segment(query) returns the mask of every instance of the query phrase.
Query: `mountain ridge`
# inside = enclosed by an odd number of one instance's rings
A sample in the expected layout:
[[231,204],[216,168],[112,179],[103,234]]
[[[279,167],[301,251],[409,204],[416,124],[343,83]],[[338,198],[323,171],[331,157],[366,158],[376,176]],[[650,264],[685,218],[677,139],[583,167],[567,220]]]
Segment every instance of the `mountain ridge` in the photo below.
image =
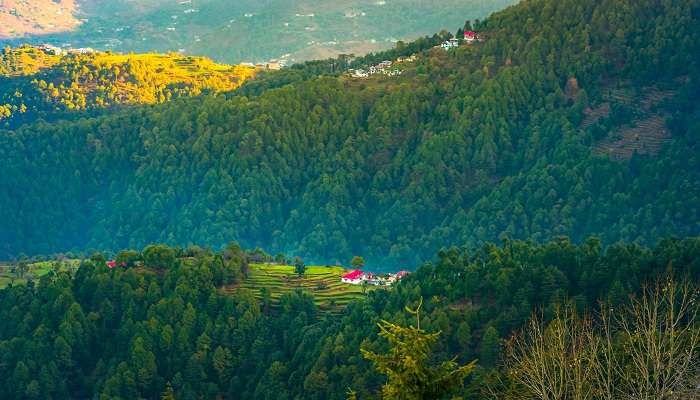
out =
[[232,2],[224,0],[162,1],[137,2],[124,0],[80,0],[75,4],[80,10],[75,12],[83,22],[72,32],[24,37],[5,41],[15,46],[28,42],[35,44],[47,42],[57,45],[69,44],[73,47],[92,47],[97,49],[139,53],[181,51],[185,54],[208,57],[223,63],[261,62],[283,58],[291,63],[346,54],[362,54],[389,48],[398,40],[406,41],[461,23],[466,19],[482,18],[499,9],[512,4],[517,0],[425,0],[420,2],[412,0],[354,0],[337,3],[315,0],[269,0],[262,2],[251,0]]
[[121,54],[84,49],[39,48],[30,46],[15,47],[0,50],[0,107],[4,112],[0,113],[0,123],[5,123],[5,127],[16,127],[39,118],[53,119],[62,118],[71,118],[110,107],[162,103],[175,98],[196,95],[206,92],[217,93],[231,91],[242,85],[245,80],[253,77],[258,69],[253,67],[221,65],[205,58],[184,56],[177,54]]

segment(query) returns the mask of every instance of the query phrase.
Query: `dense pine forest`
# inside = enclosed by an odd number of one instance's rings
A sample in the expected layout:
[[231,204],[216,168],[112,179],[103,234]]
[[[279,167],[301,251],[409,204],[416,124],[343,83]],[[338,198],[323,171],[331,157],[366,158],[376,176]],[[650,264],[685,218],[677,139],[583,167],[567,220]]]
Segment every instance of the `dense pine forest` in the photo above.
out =
[[[28,256],[55,253],[41,278],[12,280],[0,292],[0,399],[460,399],[698,399],[700,383],[700,69],[700,2],[696,0],[525,0],[482,21],[468,21],[455,32],[478,31],[479,41],[444,51],[439,44],[453,35],[445,32],[360,58],[342,57],[261,73],[245,82],[213,79],[206,66],[194,76],[215,83],[211,91],[173,82],[180,70],[134,62],[126,76],[116,63],[93,71],[94,62],[76,56],[73,71],[59,76],[84,84],[63,85],[47,104],[5,85],[15,78],[59,70],[21,61],[28,49],[7,49],[0,63],[0,86],[12,101],[0,140],[0,259],[24,271]],[[343,303],[326,298],[322,304],[300,285],[307,263],[332,265],[355,258],[375,270],[416,270],[389,288],[356,288]],[[282,294],[251,284],[254,263],[287,262],[285,254],[294,259],[294,275]],[[350,71],[368,68],[383,60],[393,60],[402,74],[353,77]],[[125,102],[138,78],[153,83],[142,92],[144,101]],[[42,95],[49,88],[37,79],[23,81]],[[96,104],[102,93],[113,93],[108,109]]]
[[480,31],[484,42],[448,51],[413,44],[418,58],[401,76],[356,80],[339,73],[349,61],[325,62],[271,74],[229,96],[204,96],[64,123],[36,123],[0,133],[0,192],[0,257],[74,250],[136,248],[155,242],[220,246],[234,238],[246,246],[298,254],[309,260],[330,263],[360,254],[373,264],[394,268],[427,260],[441,247],[453,244],[476,245],[506,237],[541,240],[565,234],[577,241],[594,234],[607,243],[623,240],[652,244],[662,236],[699,234],[700,204],[698,145],[698,5],[696,1],[566,1],[530,0],[463,28]]
[[[558,306],[568,302],[579,315],[598,309],[597,300],[605,301],[618,317],[642,292],[643,285],[667,274],[696,281],[700,276],[700,238],[664,240],[652,249],[622,242],[604,249],[598,238],[589,238],[579,246],[563,237],[541,245],[518,241],[472,249],[449,248],[391,290],[369,291],[366,300],[355,301],[339,316],[320,311],[309,294],[301,291],[288,293],[277,302],[259,301],[246,288],[229,295],[219,289],[225,283],[244,281],[248,254],[234,244],[217,253],[196,248],[178,249],[152,245],[139,252],[120,252],[115,260],[127,266],[109,269],[102,254],[95,254],[73,274],[66,272],[50,273],[37,282],[0,290],[0,399],[46,399],[79,398],[112,399],[239,399],[345,399],[349,388],[358,399],[375,398],[386,380],[361,353],[360,349],[381,354],[387,350],[387,342],[378,336],[377,323],[384,319],[403,327],[416,324],[415,317],[403,308],[421,305],[420,328],[426,332],[441,332],[431,351],[430,360],[455,360],[463,365],[478,359],[464,386],[453,393],[465,399],[496,398],[544,398],[522,388],[509,372],[524,369],[516,362],[508,368],[508,339],[539,309],[547,320],[556,318]],[[613,352],[624,358],[635,343],[621,329]],[[681,334],[680,323],[674,337],[680,350],[690,338]],[[660,365],[685,378],[684,370],[669,361]],[[678,315],[691,321],[699,317],[679,310]],[[627,398],[599,394],[588,398],[603,399]],[[625,376],[613,378],[622,390]],[[700,345],[689,354],[697,362]]]

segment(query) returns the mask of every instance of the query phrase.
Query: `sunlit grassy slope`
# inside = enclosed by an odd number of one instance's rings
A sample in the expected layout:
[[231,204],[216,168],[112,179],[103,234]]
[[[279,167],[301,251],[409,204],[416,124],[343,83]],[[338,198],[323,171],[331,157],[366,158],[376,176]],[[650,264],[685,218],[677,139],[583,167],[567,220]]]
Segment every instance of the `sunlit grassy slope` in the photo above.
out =
[[197,95],[206,92],[223,92],[235,89],[255,74],[255,68],[218,64],[206,58],[184,56],[175,53],[163,54],[119,54],[111,53],[77,54],[61,56],[49,55],[34,47],[23,46],[16,48],[5,48],[0,55],[0,120],[22,119],[30,120],[57,112],[85,111],[117,105],[157,104],[179,97]]

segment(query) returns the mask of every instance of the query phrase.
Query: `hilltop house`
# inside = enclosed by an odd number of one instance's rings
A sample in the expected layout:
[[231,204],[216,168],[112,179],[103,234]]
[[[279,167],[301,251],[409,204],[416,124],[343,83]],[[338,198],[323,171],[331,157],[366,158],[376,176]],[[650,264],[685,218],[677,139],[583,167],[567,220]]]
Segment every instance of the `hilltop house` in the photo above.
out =
[[280,70],[282,67],[281,63],[279,61],[275,60],[270,60],[266,65],[267,69],[270,70]]
[[126,267],[127,266],[126,262],[123,262],[123,261],[118,264],[117,263],[115,260],[111,260],[106,262],[106,266],[111,269],[112,269],[118,266],[122,267]]
[[409,274],[407,271],[401,271],[395,274],[385,274],[381,275],[368,272],[366,273],[360,270],[354,270],[342,276],[340,280],[344,283],[356,285],[362,285],[364,284],[376,286],[390,286]]
[[476,32],[472,31],[466,31],[468,32],[464,32],[464,39],[467,44],[470,44],[474,42],[478,39],[478,36]]
[[93,54],[97,52],[93,49],[88,47],[89,48],[82,48],[70,49],[67,51],[69,54],[78,55]]
[[355,70],[351,70],[350,72],[354,78],[366,78],[369,76],[368,72],[362,69],[359,69]]
[[447,51],[453,48],[459,47],[459,39],[455,38],[452,38],[442,43],[441,46],[443,49]]
[[417,56],[414,54],[408,57],[401,56],[397,58],[396,63],[412,62],[416,61]]
[[387,68],[391,67],[392,63],[391,61],[385,60],[378,64],[377,67],[382,70],[386,69]]
[[38,46],[38,49],[42,51],[47,54],[56,55],[60,55],[64,52],[61,48],[54,46],[50,44],[42,44]]
[[[366,78],[372,75],[376,75],[380,74],[391,77],[401,75],[402,71],[396,67],[392,68],[394,62],[388,60],[384,60],[378,64],[369,66],[367,70],[359,69],[353,69],[347,70],[351,77],[358,78]],[[398,64],[398,61],[395,63]]]
[[365,276],[362,270],[355,270],[342,276],[341,279],[342,282],[345,283],[357,285],[361,284],[365,280]]

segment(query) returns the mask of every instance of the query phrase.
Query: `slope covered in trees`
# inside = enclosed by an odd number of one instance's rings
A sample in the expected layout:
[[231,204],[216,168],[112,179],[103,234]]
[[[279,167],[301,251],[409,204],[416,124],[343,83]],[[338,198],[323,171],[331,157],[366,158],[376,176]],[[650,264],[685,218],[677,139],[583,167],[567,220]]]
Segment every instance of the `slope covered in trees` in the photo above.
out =
[[[442,250],[434,263],[426,264],[390,290],[369,291],[366,299],[351,303],[342,315],[321,313],[308,293],[301,291],[285,294],[271,307],[270,300],[257,301],[253,293],[242,289],[231,296],[219,289],[226,283],[243,279],[247,255],[234,245],[221,252],[150,246],[141,252],[125,251],[115,258],[127,266],[108,269],[103,256],[96,254],[75,272],[51,272],[39,281],[0,289],[0,399],[96,398],[101,399],[156,399],[168,394],[183,400],[203,398],[276,399],[345,399],[350,388],[358,399],[373,399],[385,382],[384,393],[415,389],[412,385],[444,377],[431,373],[454,370],[455,364],[444,364],[434,371],[423,367],[423,361],[450,360],[466,365],[464,372],[470,372],[473,359],[479,363],[458,393],[465,399],[495,398],[487,389],[500,390],[499,382],[507,383],[510,375],[500,367],[505,350],[503,341],[527,322],[534,310],[542,310],[546,320],[556,319],[558,306],[568,301],[579,314],[596,309],[597,300],[604,300],[617,314],[641,294],[642,285],[670,272],[695,282],[700,278],[700,238],[664,240],[652,249],[622,242],[604,249],[597,238],[589,238],[579,246],[563,238],[539,245],[518,240],[469,250],[454,248]],[[385,340],[378,335],[377,322],[390,320],[393,325],[381,324],[390,334],[422,340],[421,332],[397,329],[415,324],[415,316],[405,312],[406,305],[414,309],[422,303],[419,327],[424,332],[439,333],[428,355],[424,346],[403,346],[389,352]],[[398,376],[385,380],[360,353],[361,348],[383,372],[402,369],[400,364],[415,351],[424,376],[412,375],[402,387]],[[621,331],[613,351],[624,356],[626,335]],[[517,386],[507,386],[496,398],[523,398],[508,396]],[[573,326],[575,318],[565,321]],[[614,399],[602,396],[588,398]]]
[[180,97],[234,90],[254,74],[254,69],[249,67],[221,65],[204,58],[183,56],[175,54],[132,54],[126,55],[100,52],[84,54],[52,55],[30,45],[16,48],[4,48],[0,54],[0,124],[6,127],[18,126],[22,123],[55,116],[72,117],[65,112],[93,111],[116,105],[156,104]]
[[[47,253],[72,249],[140,247],[151,242],[208,244],[217,247],[234,237],[246,246],[298,254],[308,260],[331,263],[360,254],[370,263],[396,267],[429,259],[438,248],[451,244],[476,244],[505,237],[541,240],[564,234],[578,240],[595,233],[607,244],[620,239],[652,243],[664,235],[695,235],[700,229],[700,171],[698,145],[698,6],[697,1],[570,1],[528,0],[469,28],[482,32],[485,42],[448,51],[426,48],[401,76],[356,80],[330,73],[313,78],[293,69],[251,84],[259,88],[224,97],[205,96],[65,124],[38,124],[0,134],[0,192],[0,254]],[[622,106],[592,124],[588,119],[617,87],[632,87],[630,100],[645,99],[650,88],[665,87],[672,95],[647,111],[644,117],[663,116],[669,138],[655,151],[619,159],[600,152],[600,143],[614,142],[613,134],[635,120],[626,117]]]

